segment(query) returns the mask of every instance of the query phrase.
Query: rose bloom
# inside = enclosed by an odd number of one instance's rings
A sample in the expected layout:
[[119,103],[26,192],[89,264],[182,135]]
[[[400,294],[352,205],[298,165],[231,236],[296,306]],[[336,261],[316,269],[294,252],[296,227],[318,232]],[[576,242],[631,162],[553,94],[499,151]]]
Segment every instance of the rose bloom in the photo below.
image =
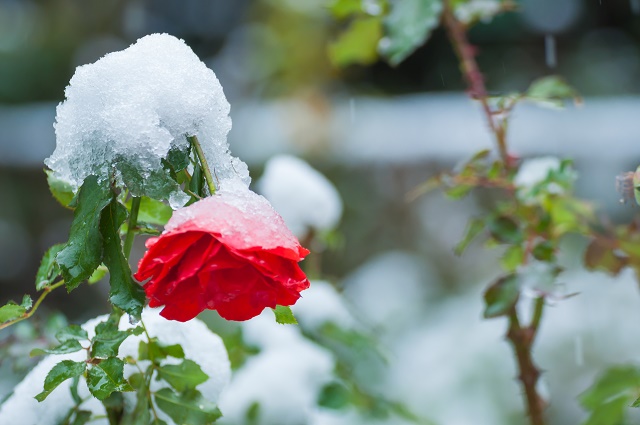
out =
[[300,291],[309,288],[309,282],[298,264],[310,251],[303,248],[265,198],[243,187],[232,191],[223,191],[174,212],[161,235],[146,241],[147,251],[141,260],[135,278],[140,281],[151,279],[143,285],[151,307],[165,306],[160,314],[165,318],[181,321],[189,321],[205,309],[216,310],[224,319],[241,321],[249,319],[261,313],[264,308],[293,305],[300,297]]

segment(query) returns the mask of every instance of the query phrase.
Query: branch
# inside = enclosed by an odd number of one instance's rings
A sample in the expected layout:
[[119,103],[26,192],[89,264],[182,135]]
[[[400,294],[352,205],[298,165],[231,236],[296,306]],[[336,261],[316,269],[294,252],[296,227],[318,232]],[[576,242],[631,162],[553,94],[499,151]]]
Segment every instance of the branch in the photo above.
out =
[[0,324],[0,330],[4,329],[12,325],[29,318],[33,315],[43,301],[50,292],[59,287],[64,285],[65,281],[60,281],[52,285],[45,287],[42,293],[33,306],[30,310],[19,317],[10,321]]

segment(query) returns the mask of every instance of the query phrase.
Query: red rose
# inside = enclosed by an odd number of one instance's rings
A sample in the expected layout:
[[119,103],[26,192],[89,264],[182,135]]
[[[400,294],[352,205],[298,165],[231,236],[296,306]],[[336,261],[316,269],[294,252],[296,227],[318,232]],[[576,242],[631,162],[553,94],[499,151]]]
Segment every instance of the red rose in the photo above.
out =
[[151,278],[144,286],[151,307],[165,306],[161,313],[164,318],[182,321],[190,320],[205,309],[217,310],[220,315],[229,320],[247,320],[261,313],[264,308],[279,305],[292,305],[300,298],[300,291],[309,288],[309,282],[298,264],[310,251],[303,248],[265,198],[243,188],[239,191],[218,193],[174,212],[162,235],[147,241],[147,251],[141,260],[135,278],[140,281]]

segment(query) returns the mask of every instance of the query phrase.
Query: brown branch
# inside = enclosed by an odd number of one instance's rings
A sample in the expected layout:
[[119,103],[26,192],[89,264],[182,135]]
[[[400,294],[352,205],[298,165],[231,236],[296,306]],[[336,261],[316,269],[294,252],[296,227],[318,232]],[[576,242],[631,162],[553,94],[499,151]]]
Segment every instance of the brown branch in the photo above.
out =
[[523,386],[530,420],[532,425],[545,425],[544,412],[545,403],[538,393],[536,387],[540,374],[532,359],[532,347],[537,331],[542,310],[541,306],[538,314],[538,306],[543,305],[543,298],[536,299],[536,317],[530,326],[526,327],[521,327],[515,306],[511,311],[509,317],[509,328],[507,334],[507,338],[511,343],[518,363],[519,375],[518,377]]
[[488,102],[488,97],[482,73],[481,73],[475,58],[475,49],[469,42],[467,38],[465,25],[458,21],[453,13],[448,1],[445,1],[442,18],[450,40],[460,63],[460,69],[468,85],[470,96],[479,101],[481,105],[490,128],[495,137],[499,153],[507,169],[511,166],[511,161],[507,150],[505,128],[500,120],[496,119],[492,110]]

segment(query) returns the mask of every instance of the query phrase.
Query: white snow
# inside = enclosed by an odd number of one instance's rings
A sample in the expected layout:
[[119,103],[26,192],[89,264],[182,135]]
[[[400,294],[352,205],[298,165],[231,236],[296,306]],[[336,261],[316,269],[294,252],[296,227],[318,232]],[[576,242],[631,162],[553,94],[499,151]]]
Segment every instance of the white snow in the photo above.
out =
[[272,312],[268,311],[242,324],[245,341],[260,348],[260,353],[248,359],[242,367],[236,371],[229,386],[223,393],[220,399],[219,406],[224,415],[220,424],[244,424],[247,410],[255,403],[259,403],[259,423],[263,425],[296,425],[310,423],[310,419],[317,408],[316,401],[322,388],[332,380],[334,364],[333,356],[325,349],[309,341],[302,336],[298,327],[290,325],[280,325],[275,322]]
[[342,202],[336,189],[329,180],[301,159],[288,155],[278,155],[267,161],[264,173],[258,184],[258,189],[271,203],[284,219],[287,225],[295,235],[302,239],[310,230],[319,231],[331,230],[336,226],[342,214],[343,208]]
[[306,329],[319,330],[325,323],[333,323],[344,329],[352,328],[356,326],[356,322],[345,300],[329,282],[316,280],[312,281],[309,289],[305,290],[300,299],[291,308],[301,326]]
[[[142,319],[150,335],[158,337],[160,342],[167,345],[180,344],[184,348],[185,357],[196,362],[209,377],[207,381],[197,387],[202,392],[205,398],[215,403],[223,389],[229,381],[231,373],[227,352],[221,339],[207,328],[205,324],[196,319],[183,323],[167,320],[159,316],[159,309],[148,309],[143,310]],[[87,359],[85,350],[79,352],[62,355],[48,355],[15,388],[13,393],[0,407],[0,424],[48,425],[58,425],[74,405],[69,389],[71,384],[70,380],[64,382],[51,393],[46,400],[40,403],[33,398],[41,391],[46,375],[53,366],[63,360],[81,361]],[[129,337],[120,347],[119,357],[130,356],[137,358],[139,342],[146,337],[142,335]],[[104,408],[97,399],[91,397],[81,406],[85,410],[89,410],[97,415],[104,414]],[[92,338],[94,331],[96,325],[108,317],[100,316],[82,325]],[[90,396],[85,380],[81,379],[78,388],[81,397]],[[125,314],[120,323],[120,329],[132,328]],[[125,378],[138,370],[128,364],[125,368]],[[167,385],[161,381],[152,381],[152,389],[156,390]],[[169,424],[175,423],[162,412],[158,412],[160,417]],[[97,425],[108,425],[106,418],[91,422]],[[125,393],[127,403],[133,402],[132,394]]]
[[514,178],[514,184],[519,188],[526,189],[530,189],[545,180],[552,171],[559,170],[561,161],[557,157],[545,156],[526,160],[521,164],[515,177]]
[[497,0],[468,0],[470,1],[463,2],[455,6],[455,15],[458,20],[464,23],[469,23],[476,19],[480,19],[484,22],[490,21],[494,15],[500,11],[502,6],[501,2]]
[[205,65],[182,40],[166,34],[154,34],[142,38],[125,50],[109,54],[92,64],[78,67],[65,92],[66,100],[58,106],[55,125],[56,137],[56,150],[44,163],[55,172],[57,177],[67,181],[77,188],[88,175],[94,174],[105,180],[114,167],[121,171],[123,160],[145,180],[152,171],[163,171],[161,161],[171,147],[185,147],[188,143],[185,135],[197,135],[206,157],[221,185],[227,180],[242,180],[246,186],[250,181],[246,164],[230,155],[226,136],[231,128],[231,121],[228,115],[230,108],[220,84],[212,70]]

